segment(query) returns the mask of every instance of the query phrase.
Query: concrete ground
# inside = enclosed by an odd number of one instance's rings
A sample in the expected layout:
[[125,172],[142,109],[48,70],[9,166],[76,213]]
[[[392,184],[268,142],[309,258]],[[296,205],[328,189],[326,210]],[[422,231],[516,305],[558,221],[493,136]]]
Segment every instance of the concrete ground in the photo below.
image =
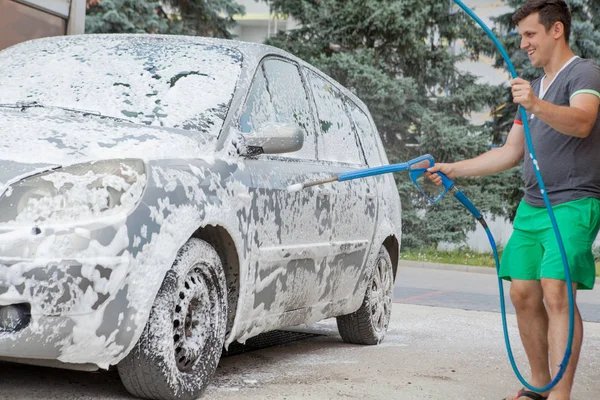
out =
[[[464,399],[501,400],[521,387],[510,366],[504,345],[500,315],[496,313],[399,304],[395,304],[390,329],[384,342],[378,346],[356,346],[344,344],[338,336],[334,320],[325,321],[305,331],[323,333],[327,336],[222,360],[214,385],[207,390],[206,399],[335,399],[339,398],[423,400]],[[585,323],[585,341],[575,388],[572,400],[600,400],[600,323]],[[508,315],[509,327],[515,356],[523,374],[528,375],[523,351],[517,336],[515,315]]]
[[[328,320],[310,327],[299,327],[300,331],[323,334],[317,337],[226,358],[222,360],[213,384],[209,386],[203,398],[219,400],[232,399],[399,399],[403,400],[448,399],[465,399],[500,400],[520,387],[509,365],[502,335],[500,314],[496,313],[404,304],[394,304],[390,329],[384,342],[377,346],[357,346],[344,344],[339,337],[334,320]],[[115,371],[91,373],[59,370],[4,363],[0,363],[0,399],[131,399],[121,384]],[[578,400],[600,399],[600,324],[585,322],[586,337],[573,399]],[[523,354],[518,340],[514,315],[509,315],[510,328],[517,361],[527,376]]]

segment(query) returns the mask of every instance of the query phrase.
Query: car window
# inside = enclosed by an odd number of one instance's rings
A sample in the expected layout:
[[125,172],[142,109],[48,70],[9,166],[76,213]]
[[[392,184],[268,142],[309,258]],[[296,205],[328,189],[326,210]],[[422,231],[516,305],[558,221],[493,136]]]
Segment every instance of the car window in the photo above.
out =
[[350,163],[355,164],[363,164],[358,143],[353,128],[352,123],[348,114],[342,98],[342,94],[329,83],[311,71],[308,74],[310,86],[313,92],[318,116],[320,129],[317,139],[319,154],[319,159],[324,160]]
[[356,128],[368,165],[372,167],[382,165],[381,159],[378,146],[377,134],[367,114],[360,109],[354,102],[348,100],[347,104]]
[[275,112],[271,96],[267,88],[263,68],[261,66],[256,73],[242,114],[240,118],[240,130],[244,133],[250,133],[264,125],[268,122],[275,120]]
[[269,59],[264,62],[256,74],[244,110],[240,119],[240,130],[244,133],[250,133],[271,122],[282,123],[292,123],[302,128],[305,132],[304,145],[299,151],[285,154],[286,157],[306,159],[312,159],[316,158],[314,127],[307,95],[297,66],[292,63],[276,59]]

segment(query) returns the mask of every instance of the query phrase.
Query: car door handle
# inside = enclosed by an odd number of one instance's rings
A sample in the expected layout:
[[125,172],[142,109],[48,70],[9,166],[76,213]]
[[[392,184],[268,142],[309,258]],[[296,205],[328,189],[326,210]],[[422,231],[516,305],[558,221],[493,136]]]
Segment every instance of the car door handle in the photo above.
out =
[[317,194],[319,198],[329,198],[331,194],[331,190],[319,189],[318,190]]

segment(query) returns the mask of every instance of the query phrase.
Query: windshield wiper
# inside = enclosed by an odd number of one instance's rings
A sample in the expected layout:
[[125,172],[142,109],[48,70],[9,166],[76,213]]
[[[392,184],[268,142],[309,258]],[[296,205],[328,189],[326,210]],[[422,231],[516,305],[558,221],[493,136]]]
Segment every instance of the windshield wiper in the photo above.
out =
[[36,101],[20,101],[15,103],[9,104],[0,104],[0,107],[9,108],[17,108],[23,110],[30,108],[52,108],[59,109],[71,112],[80,113],[84,115],[92,115],[97,116],[101,118],[106,118],[118,121],[123,121],[131,123],[135,123],[129,119],[117,117],[112,116],[104,115],[97,111],[86,110],[66,107],[56,106],[48,106],[40,103]]
[[23,101],[19,101],[19,102],[8,104],[9,103],[4,104],[0,104],[0,107],[9,108],[19,108],[24,109],[32,107],[45,107],[39,103],[35,101],[28,101],[30,102]]

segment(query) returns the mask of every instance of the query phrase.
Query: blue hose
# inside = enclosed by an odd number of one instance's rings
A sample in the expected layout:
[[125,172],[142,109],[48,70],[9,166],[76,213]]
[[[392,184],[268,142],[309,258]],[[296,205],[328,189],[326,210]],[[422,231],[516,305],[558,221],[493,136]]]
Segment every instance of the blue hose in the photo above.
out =
[[[453,182],[442,173],[436,172],[441,176],[445,191],[434,199],[430,198],[419,188],[428,199],[434,202],[439,201],[447,191],[451,192],[459,202],[467,208],[484,228],[490,242],[493,252],[497,270],[503,328],[506,346],[511,365],[519,381],[528,389],[535,392],[545,392],[550,390],[558,383],[565,373],[571,355],[574,329],[574,298],[570,271],[564,246],[539,168],[531,139],[526,113],[523,107],[519,107],[526,138],[534,168],[535,174],[553,227],[560,251],[565,273],[569,304],[569,331],[566,349],[557,374],[549,384],[540,388],[535,387],[526,382],[517,368],[511,348],[506,318],[506,310],[502,280],[499,276],[499,259],[496,244],[492,234],[481,214],[473,204],[461,191],[457,189]],[[312,186],[337,181],[343,181],[383,174],[408,170],[412,180],[419,187],[416,178],[435,164],[432,156],[427,154],[404,163],[383,166],[344,173],[324,179],[289,186],[288,190],[293,191]],[[515,69],[502,45],[482,20],[459,0],[452,0],[459,6],[483,28],[486,33],[494,42],[507,64],[513,78],[517,77]]]
[[[510,344],[506,320],[506,315],[502,280],[498,278],[500,294],[500,300],[504,333],[509,359],[515,373],[521,383],[527,388],[535,392],[545,392],[550,390],[560,381],[567,367],[571,355],[574,329],[574,299],[570,271],[563,242],[561,238],[559,230],[547,193],[538,165],[531,137],[525,109],[519,105],[521,117],[525,131],[525,135],[537,180],[553,227],[560,251],[565,273],[568,293],[569,307],[569,333],[565,353],[558,372],[554,379],[546,386],[539,388],[534,387],[527,383],[520,373],[515,363]],[[508,55],[502,45],[493,33],[477,15],[460,0],[453,1],[461,8],[474,20],[481,26],[486,33],[493,41],[506,63],[513,79],[517,77],[515,69]],[[484,226],[492,247],[497,270],[499,273],[499,261],[495,241],[488,227]]]

